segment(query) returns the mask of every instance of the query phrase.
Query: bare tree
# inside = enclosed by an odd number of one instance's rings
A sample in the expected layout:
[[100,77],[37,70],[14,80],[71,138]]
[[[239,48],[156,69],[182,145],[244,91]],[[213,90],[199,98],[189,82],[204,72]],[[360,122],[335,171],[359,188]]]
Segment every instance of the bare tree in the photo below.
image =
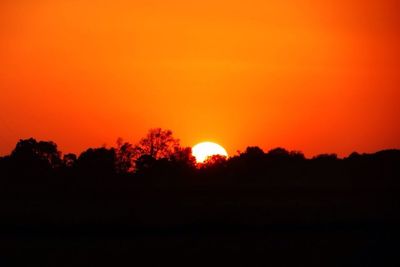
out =
[[118,138],[117,142],[116,153],[116,168],[117,172],[121,173],[125,173],[132,172],[135,166],[135,149],[133,145],[127,142],[124,142],[122,138]]
[[139,143],[135,147],[136,154],[136,158],[139,158],[140,156],[147,155],[152,157],[155,159],[167,158],[171,158],[174,154],[180,148],[179,139],[174,138],[171,130],[164,130],[160,128],[153,128],[155,129],[150,129],[145,138],[141,139]]

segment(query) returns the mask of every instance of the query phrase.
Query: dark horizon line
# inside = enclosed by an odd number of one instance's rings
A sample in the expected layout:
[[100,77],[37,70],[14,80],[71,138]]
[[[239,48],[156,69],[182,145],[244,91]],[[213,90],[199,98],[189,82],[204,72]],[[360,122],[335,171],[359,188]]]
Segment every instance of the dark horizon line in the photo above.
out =
[[[346,155],[344,156],[339,156],[339,154],[335,152],[326,152],[315,154],[311,156],[307,157],[302,150],[290,150],[282,146],[271,147],[269,150],[265,150],[261,147],[257,145],[247,145],[244,150],[236,150],[236,153],[232,155],[228,154],[227,158],[231,158],[239,155],[245,152],[247,148],[255,147],[260,148],[266,155],[270,151],[277,149],[283,149],[289,152],[302,154],[304,157],[304,159],[311,159],[316,158],[319,156],[329,155],[338,157],[336,159],[344,159],[349,157],[353,154],[357,155],[371,155],[387,151],[400,151],[400,147],[389,147],[376,150],[368,152],[362,152],[354,150]],[[117,148],[114,146],[110,146],[105,143],[100,146],[88,147],[83,150],[76,153],[74,152],[66,152],[59,150],[61,153],[61,155],[74,154],[78,156],[88,150],[91,149],[102,148],[113,149]],[[33,139],[39,142],[50,142],[54,143],[58,148],[58,144],[54,141],[50,140],[40,140],[32,136],[28,138],[19,138],[16,144],[20,141],[25,140]],[[15,147],[7,154],[0,154],[0,158],[10,156]],[[194,146],[180,146],[183,147],[187,147],[191,148]],[[135,143],[129,143],[134,144]]]

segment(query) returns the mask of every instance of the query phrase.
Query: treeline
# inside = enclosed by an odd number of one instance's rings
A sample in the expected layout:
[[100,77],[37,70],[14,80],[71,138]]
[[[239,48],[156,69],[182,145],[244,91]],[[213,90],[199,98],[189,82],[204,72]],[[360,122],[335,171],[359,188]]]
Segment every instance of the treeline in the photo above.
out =
[[3,223],[33,223],[54,222],[58,223],[103,222],[145,224],[159,223],[165,225],[172,223],[214,222],[231,223],[264,223],[285,221],[352,220],[364,219],[393,220],[399,217],[395,203],[399,202],[400,184],[400,150],[387,150],[369,154],[353,153],[344,159],[332,154],[321,155],[308,159],[300,152],[278,148],[265,152],[260,147],[250,147],[234,156],[227,158],[219,156],[210,157],[204,164],[196,164],[190,148],[181,146],[170,130],[153,129],[135,145],[119,140],[114,148],[103,147],[87,149],[79,155],[61,153],[53,141],[20,140],[10,155],[0,158],[0,218]]
[[[68,179],[78,179],[82,182],[91,177],[129,177],[130,182],[149,182],[157,180],[166,184],[172,183],[181,177],[188,182],[195,176],[203,176],[200,180],[212,183],[233,183],[250,184],[254,183],[267,185],[302,186],[312,185],[325,186],[397,186],[400,166],[400,150],[386,150],[370,154],[359,154],[355,152],[342,159],[338,158],[336,154],[323,154],[307,159],[300,151],[289,151],[283,148],[275,148],[265,153],[260,147],[247,147],[245,151],[228,158],[217,155],[210,157],[203,163],[197,164],[191,152],[191,148],[180,146],[179,140],[173,137],[172,131],[156,128],[149,131],[147,135],[136,144],[132,144],[119,139],[114,147],[89,148],[78,156],[74,154],[63,154],[58,149],[57,144],[51,141],[38,141],[32,138],[19,141],[11,154],[0,158],[0,172],[2,177],[2,183],[9,182],[15,177],[31,179],[30,183],[39,182],[41,178],[51,176],[53,180],[69,177]],[[110,183],[116,182],[110,178]]]

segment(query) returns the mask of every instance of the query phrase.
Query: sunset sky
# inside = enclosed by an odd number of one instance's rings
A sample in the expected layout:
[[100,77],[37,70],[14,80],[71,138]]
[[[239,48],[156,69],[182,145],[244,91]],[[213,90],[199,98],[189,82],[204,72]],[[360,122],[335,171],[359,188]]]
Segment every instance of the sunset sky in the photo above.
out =
[[0,155],[9,154],[19,139],[33,137],[40,140],[54,140],[62,151],[78,153],[87,148],[104,145],[114,146],[118,136],[133,143],[144,136],[149,128],[160,127],[173,130],[183,145],[191,146],[201,141],[214,141],[224,146],[231,155],[249,145],[258,145],[266,151],[277,146],[303,151],[307,156],[328,152],[344,156],[353,151],[370,152],[387,148],[400,148],[400,0],[342,0],[329,1],[204,0],[200,1],[174,0],[133,1],[125,0],[102,1],[84,0],[1,0],[0,5]]

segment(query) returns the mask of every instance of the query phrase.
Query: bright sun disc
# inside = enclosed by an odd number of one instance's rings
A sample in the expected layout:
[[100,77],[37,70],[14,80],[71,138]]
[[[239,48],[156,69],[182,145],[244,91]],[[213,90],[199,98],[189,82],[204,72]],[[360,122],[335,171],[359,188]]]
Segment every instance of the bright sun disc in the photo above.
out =
[[201,163],[205,161],[209,156],[218,155],[226,156],[227,157],[228,155],[225,149],[221,146],[215,143],[211,142],[203,142],[196,145],[192,148],[192,153],[198,163]]

